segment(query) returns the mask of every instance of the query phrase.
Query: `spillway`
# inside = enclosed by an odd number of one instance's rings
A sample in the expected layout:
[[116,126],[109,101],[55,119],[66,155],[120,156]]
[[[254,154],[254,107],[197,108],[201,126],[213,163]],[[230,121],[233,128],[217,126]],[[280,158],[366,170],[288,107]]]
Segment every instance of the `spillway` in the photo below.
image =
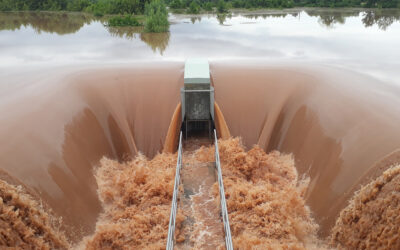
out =
[[[114,208],[107,195],[108,191],[98,180],[117,188],[95,174],[97,168],[103,165],[122,173],[128,171],[126,162],[135,159],[139,152],[155,162],[149,163],[143,159],[137,161],[144,166],[155,164],[161,152],[168,152],[169,131],[174,130],[171,121],[175,111],[179,110],[180,90],[183,80],[183,62],[165,62],[156,64],[152,62],[119,67],[55,69],[45,74],[39,70],[30,72],[30,85],[16,75],[8,75],[9,86],[1,86],[0,113],[2,117],[0,128],[0,138],[4,143],[0,146],[2,179],[14,184],[23,186],[35,199],[40,200],[53,211],[55,218],[63,217],[62,228],[71,242],[80,242],[84,236],[92,235],[103,212]],[[388,168],[399,161],[400,136],[398,130],[400,108],[398,88],[386,84],[368,76],[335,68],[326,68],[315,65],[291,66],[256,64],[249,62],[233,63],[213,61],[211,65],[211,74],[215,91],[216,111],[215,125],[220,132],[217,111],[221,112],[233,137],[240,136],[244,147],[251,148],[256,143],[261,150],[269,153],[275,150],[293,155],[299,176],[305,175],[311,179],[303,197],[319,227],[319,235],[328,236],[342,210],[359,187],[382,174]],[[169,163],[164,165],[168,177],[158,176],[168,184],[159,189],[173,190],[173,175],[176,164],[176,155],[171,154],[162,159]],[[157,210],[168,222],[171,197],[166,192],[164,197],[159,199],[163,205]],[[145,175],[147,170],[143,167],[137,174],[137,187],[141,185],[139,172]],[[99,163],[104,156],[118,161],[112,164],[104,159]],[[235,234],[244,228],[232,225]],[[161,240],[165,242],[167,230],[163,233]],[[135,202],[126,200],[128,205]]]

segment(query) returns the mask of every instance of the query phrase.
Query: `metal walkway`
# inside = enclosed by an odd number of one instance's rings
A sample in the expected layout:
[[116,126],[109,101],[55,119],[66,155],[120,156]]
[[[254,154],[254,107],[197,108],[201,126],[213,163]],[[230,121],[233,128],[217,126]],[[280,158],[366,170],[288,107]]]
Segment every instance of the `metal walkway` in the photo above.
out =
[[[181,178],[181,171],[183,167],[182,159],[183,155],[182,148],[182,131],[180,135],[178,151],[178,155],[176,171],[174,188],[171,209],[167,242],[166,249],[168,250],[172,250],[176,244],[175,239],[175,230],[176,216],[178,204],[179,187],[182,183]],[[217,174],[217,178],[219,187],[220,203],[221,201],[220,208],[221,210],[219,215],[224,227],[225,240],[226,250],[233,250],[233,246],[232,241],[228,215],[226,203],[223,183],[221,167],[219,155],[218,144],[216,133],[216,130],[214,130],[215,156],[215,163],[212,163],[215,167]]]

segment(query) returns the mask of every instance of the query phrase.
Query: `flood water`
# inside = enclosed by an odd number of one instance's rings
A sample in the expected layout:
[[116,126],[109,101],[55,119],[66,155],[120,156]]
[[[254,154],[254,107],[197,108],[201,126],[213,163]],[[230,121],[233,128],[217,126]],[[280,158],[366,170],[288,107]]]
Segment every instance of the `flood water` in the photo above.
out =
[[201,56],[213,60],[221,59],[225,60],[249,58],[272,61],[313,62],[332,65],[367,73],[393,82],[394,76],[398,77],[400,49],[399,50],[400,11],[396,10],[312,9],[304,10],[274,11],[256,14],[250,13],[221,16],[210,15],[188,16],[171,14],[170,19],[172,23],[170,33],[154,34],[140,34],[141,28],[113,28],[104,26],[105,20],[96,20],[92,16],[80,14],[38,13],[0,13],[0,66],[56,65],[116,63],[149,60],[176,60],[181,61],[189,57]]
[[[102,208],[94,171],[103,156],[123,162],[141,152],[150,159],[163,149],[171,119],[179,102],[179,89],[183,83],[184,59],[194,57],[209,58],[216,99],[231,135],[240,137],[245,147],[250,148],[256,144],[267,153],[275,150],[293,155],[299,176],[311,177],[305,198],[313,217],[320,226],[319,235],[327,236],[340,212],[358,188],[393,164],[400,162],[400,135],[398,128],[400,119],[400,10],[316,9],[295,9],[286,11],[243,12],[225,16],[207,15],[191,16],[170,14],[170,33],[151,34],[141,33],[141,28],[113,28],[105,26],[105,20],[78,13],[50,13],[32,12],[0,13],[0,158],[1,178],[24,186],[33,196],[41,199],[53,210],[56,216],[62,216],[68,238],[75,243],[93,233]],[[163,217],[168,218],[168,199],[164,197]],[[167,155],[169,165],[163,167],[172,169],[174,159]],[[162,161],[155,159],[155,166]]]

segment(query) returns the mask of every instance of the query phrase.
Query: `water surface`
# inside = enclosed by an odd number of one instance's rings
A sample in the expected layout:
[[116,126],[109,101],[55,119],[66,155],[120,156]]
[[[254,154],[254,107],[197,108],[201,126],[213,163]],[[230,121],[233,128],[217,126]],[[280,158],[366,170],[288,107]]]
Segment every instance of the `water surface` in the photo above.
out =
[[359,185],[399,160],[400,138],[398,127],[400,120],[399,60],[400,56],[400,15],[398,10],[314,9],[288,10],[257,13],[237,13],[227,16],[206,15],[190,16],[170,14],[170,33],[142,34],[142,28],[112,28],[105,25],[104,20],[83,14],[35,12],[0,13],[0,141],[7,142],[0,145],[0,168],[8,175],[23,184],[52,208],[58,216],[63,216],[70,240],[77,241],[94,231],[94,227],[102,208],[93,171],[103,156],[122,161],[141,152],[151,158],[162,149],[170,120],[179,101],[179,89],[183,83],[183,59],[196,56],[206,57],[210,60],[217,101],[232,134],[243,138],[243,144],[249,148],[256,143],[266,152],[278,150],[284,153],[293,153],[299,173],[310,177],[310,184],[305,198],[324,235],[328,234],[338,215]]
[[273,11],[237,13],[222,16],[210,15],[191,16],[170,14],[170,20],[172,24],[169,33],[151,34],[143,34],[141,28],[116,28],[105,26],[105,20],[96,20],[93,16],[76,13],[22,12],[0,13],[0,70],[8,66],[68,65],[72,64],[127,63],[140,60],[176,60],[181,61],[189,57],[206,57],[211,60],[259,59],[264,61],[302,63],[310,62],[347,68],[372,75],[391,82],[398,82],[399,76],[398,72],[400,52],[400,10],[321,9],[295,9],[286,11]]

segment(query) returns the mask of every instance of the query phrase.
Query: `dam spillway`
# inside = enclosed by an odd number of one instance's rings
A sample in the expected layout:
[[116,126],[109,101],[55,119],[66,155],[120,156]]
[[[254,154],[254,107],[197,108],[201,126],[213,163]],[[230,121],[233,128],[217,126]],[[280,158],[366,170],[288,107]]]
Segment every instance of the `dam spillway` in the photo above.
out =
[[[190,248],[213,249],[220,247],[221,242],[217,239],[225,238],[225,246],[227,250],[233,250],[229,219],[226,204],[218,146],[217,132],[214,128],[211,136],[211,131],[214,126],[214,89],[211,85],[209,66],[208,61],[203,59],[190,59],[185,62],[184,86],[181,90],[181,119],[182,126],[179,139],[177,165],[176,170],[167,242],[167,250],[174,250],[175,240],[176,210],[178,209],[178,199],[183,209],[187,210],[184,229],[185,233],[182,249]],[[188,139],[188,135],[199,137],[203,133],[203,142],[210,144],[213,140],[208,140],[204,136],[204,132],[208,133],[208,138],[214,137],[215,157],[215,162],[190,162],[182,157],[190,158],[190,154],[183,153],[182,134],[183,129],[185,132],[185,149],[192,147],[195,141]],[[205,203],[213,204],[212,187],[214,182],[218,182],[219,190],[220,209],[216,208],[215,205],[211,207]],[[225,235],[221,237],[218,225],[222,220]],[[181,182],[181,171],[183,172],[182,177],[182,181],[184,192],[180,194],[179,189]],[[204,238],[205,234],[209,235]],[[182,196],[181,200],[178,196]],[[201,227],[200,231],[197,227]]]
[[[97,187],[106,192],[93,176],[92,167],[104,156],[123,162],[126,156],[135,156],[140,151],[150,158],[157,156],[157,152],[162,150],[170,121],[179,101],[179,90],[183,81],[183,64],[168,62],[157,66],[142,64],[132,68],[72,70],[68,72],[50,72],[51,79],[59,79],[59,85],[43,82],[42,76],[32,75],[32,87],[39,95],[25,95],[21,92],[2,99],[1,112],[4,116],[0,135],[3,141],[14,142],[7,145],[3,144],[1,162],[3,171],[12,176],[8,179],[16,179],[44,201],[74,229],[81,228],[82,232],[75,236],[77,241],[84,235],[91,235],[102,206],[97,194]],[[215,100],[222,111],[232,136],[241,136],[243,145],[250,149],[254,143],[267,152],[275,150],[294,154],[299,175],[306,174],[310,175],[310,185],[304,196],[323,234],[327,235],[340,211],[358,185],[396,162],[396,150],[400,147],[397,129],[399,108],[396,90],[366,76],[332,69],[311,70],[305,67],[284,68],[246,64],[242,65],[214,62],[210,66],[216,94]],[[228,160],[228,153],[235,156],[243,151],[227,151],[228,142],[223,142],[221,154],[225,170],[236,163]],[[167,170],[176,169],[176,154],[171,160]],[[168,196],[165,207],[169,218],[170,200]],[[157,106],[150,98],[142,98],[151,95],[158,100]],[[353,82],[352,89],[346,87],[346,82]],[[21,125],[28,122],[32,125],[21,129]],[[238,165],[246,173],[248,166]],[[236,103],[250,105],[246,109]],[[139,169],[136,175],[140,184],[140,173]],[[324,208],[325,204],[334,204],[328,209]],[[376,95],[370,91],[375,90],[382,94]],[[154,69],[161,73],[154,77]],[[234,230],[241,230],[236,222]],[[156,165],[158,158],[148,166]],[[333,81],[332,75],[336,76],[337,81]],[[247,93],[243,92],[245,82]],[[4,94],[11,93],[4,88]],[[101,161],[107,167],[108,161]],[[124,167],[114,162],[114,166]],[[164,188],[172,190],[172,185]],[[357,96],[352,95],[356,88]]]

